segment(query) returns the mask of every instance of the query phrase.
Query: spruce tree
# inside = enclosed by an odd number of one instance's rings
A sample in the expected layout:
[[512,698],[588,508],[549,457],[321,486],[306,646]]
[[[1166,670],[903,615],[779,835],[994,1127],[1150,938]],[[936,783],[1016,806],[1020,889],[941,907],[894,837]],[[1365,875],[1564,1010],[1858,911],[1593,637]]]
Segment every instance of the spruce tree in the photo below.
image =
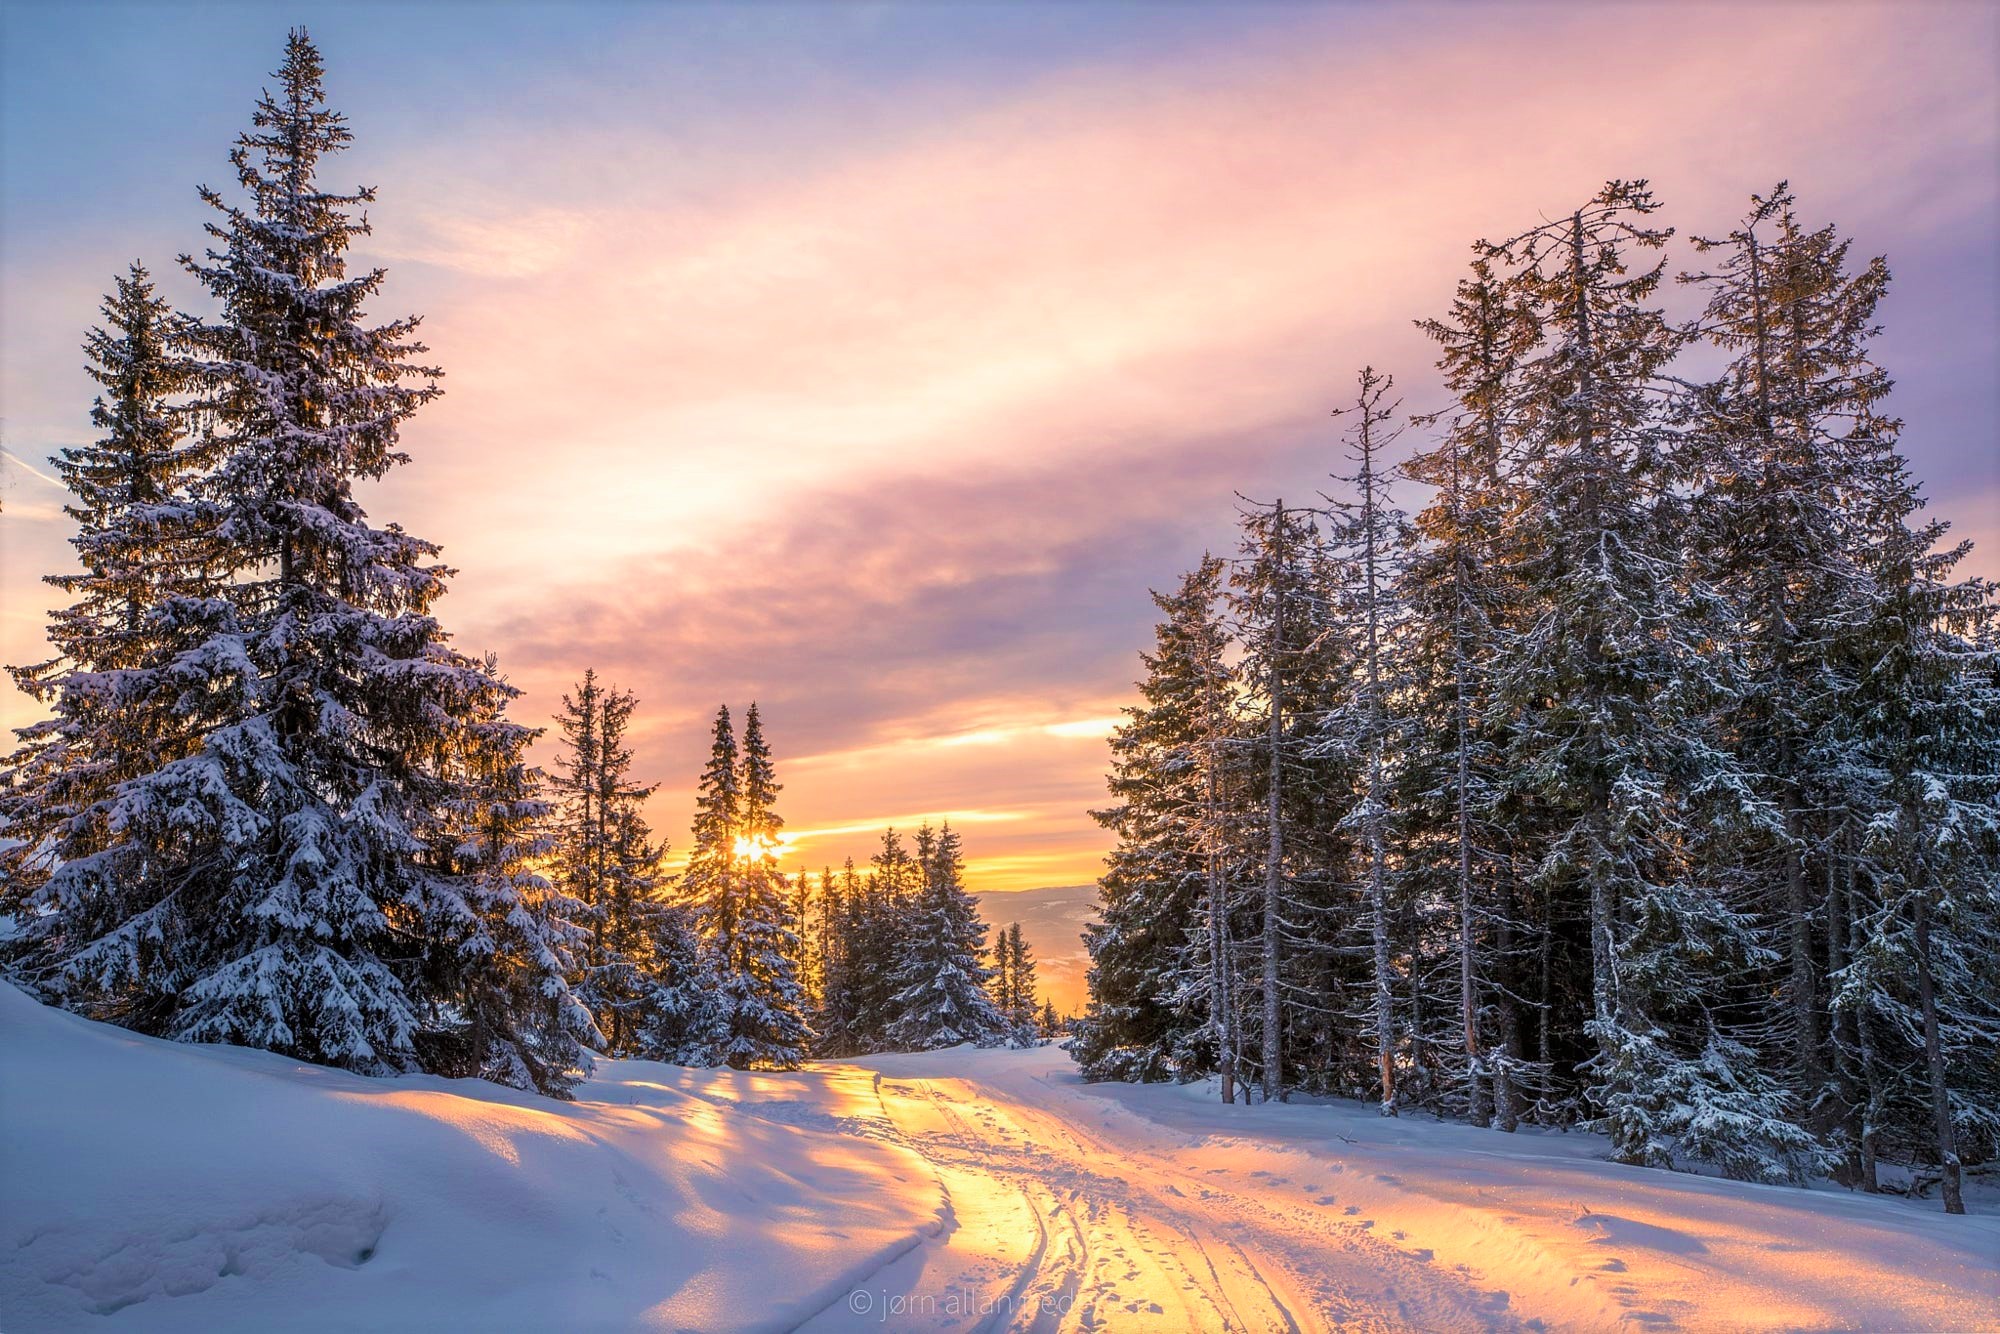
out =
[[1005,1004],[997,1007],[1011,1030],[1014,1042],[1030,1045],[1038,1035],[1039,1002],[1037,992],[1035,959],[1031,948],[1024,939],[1019,922],[1014,922],[1002,934],[998,955],[1004,962],[1004,971],[1008,981]]
[[1350,444],[1356,472],[1346,478],[1357,500],[1334,502],[1335,517],[1327,541],[1345,575],[1338,613],[1345,636],[1358,647],[1354,685],[1338,706],[1322,720],[1322,752],[1346,757],[1360,771],[1361,783],[1344,824],[1360,837],[1366,914],[1371,940],[1372,996],[1366,1017],[1374,1037],[1381,1111],[1388,1116],[1397,1112],[1397,1020],[1393,997],[1397,979],[1391,936],[1397,891],[1390,881],[1388,841],[1392,741],[1391,692],[1397,690],[1398,663],[1390,655],[1406,617],[1396,582],[1398,554],[1405,540],[1403,516],[1390,505],[1381,457],[1400,432],[1393,423],[1398,403],[1383,404],[1394,383],[1369,367],[1360,372],[1354,405]]
[[12,843],[0,856],[0,905],[18,924],[6,948],[18,976],[60,1002],[98,1017],[157,1031],[184,976],[172,972],[170,944],[155,935],[167,886],[142,872],[144,852],[115,829],[121,785],[195,749],[204,720],[200,697],[183,697],[172,670],[176,656],[200,645],[221,568],[208,532],[212,513],[192,496],[192,483],[209,460],[206,437],[189,438],[184,400],[199,368],[179,351],[187,325],[157,296],[145,266],[135,262],[103,303],[104,324],[86,337],[87,372],[104,388],[90,415],[98,440],[62,451],[55,465],[68,490],[81,571],[44,577],[77,601],[51,614],[48,637],[57,654],[43,663],[9,669],[17,685],[53,715],[22,729],[0,785],[0,823]]
[[1335,616],[1336,573],[1315,513],[1279,502],[1243,514],[1241,553],[1231,574],[1233,611],[1242,652],[1236,673],[1250,758],[1246,795],[1255,801],[1245,827],[1254,831],[1261,891],[1255,922],[1243,938],[1255,940],[1259,969],[1256,1017],[1259,1090],[1268,1102],[1294,1082],[1318,1091],[1350,1083],[1352,1044],[1335,1017],[1356,1009],[1351,995],[1362,979],[1354,972],[1343,936],[1360,920],[1346,874],[1353,838],[1340,825],[1336,793],[1353,790],[1353,756],[1323,746],[1322,724],[1352,687],[1349,650]]
[[221,318],[194,327],[190,340],[205,359],[202,409],[213,429],[220,462],[204,483],[231,559],[230,621],[175,666],[186,689],[206,692],[220,716],[198,752],[136,782],[125,804],[125,829],[156,853],[151,864],[176,878],[195,964],[168,1032],[182,1038],[252,1044],[365,1071],[409,1068],[422,1018],[411,989],[469,914],[464,880],[423,856],[427,828],[464,785],[441,759],[464,751],[496,682],[480,665],[453,653],[430,610],[451,572],[436,562],[437,548],[397,527],[371,527],[352,491],[406,460],[397,447],[400,426],[440,392],[409,318],[371,326],[363,310],[385,281],[381,269],[350,276],[345,251],[369,226],[359,210],[374,193],[333,194],[318,186],[318,168],[352,138],[341,116],[325,107],[320,56],[302,29],[293,31],[275,95],[265,94],[231,156],[246,204],[201,191],[221,218],[207,227],[217,246],[183,263],[221,305]]
[[[776,852],[782,821],[774,809],[779,786],[755,703],[746,715],[740,778],[740,808],[734,824],[733,853],[726,892],[727,908],[711,916],[708,938],[720,978],[720,998],[727,1030],[723,1056],[733,1068],[797,1068],[811,1036],[803,1015],[803,997],[792,966],[798,940],[791,926],[784,878],[777,867]],[[726,709],[717,722],[718,746],[727,735]]]
[[1586,206],[1491,250],[1513,269],[1508,281],[1545,332],[1542,344],[1522,360],[1514,409],[1522,422],[1525,553],[1518,574],[1533,616],[1499,672],[1499,691],[1520,716],[1510,756],[1552,814],[1555,829],[1534,876],[1558,902],[1574,897],[1588,925],[1589,1053],[1581,1065],[1587,1097],[1621,1161],[1670,1164],[1677,1141],[1705,1135],[1698,1152],[1747,1175],[1793,1177],[1812,1166],[1812,1148],[1781,1088],[1765,1078],[1716,995],[1759,958],[1751,919],[1697,875],[1703,841],[1744,822],[1755,805],[1746,780],[1714,737],[1710,719],[1731,696],[1722,607],[1700,584],[1686,584],[1671,483],[1675,449],[1658,410],[1662,373],[1686,340],[1652,305],[1665,261],[1631,267],[1637,258],[1658,252],[1670,234],[1647,221],[1658,206],[1643,182],[1611,182]]
[[1532,822],[1530,809],[1499,760],[1507,748],[1509,714],[1495,701],[1490,665],[1504,653],[1519,596],[1506,584],[1508,517],[1517,504],[1504,464],[1512,431],[1513,380],[1520,357],[1537,341],[1536,324],[1483,258],[1475,258],[1470,276],[1460,281],[1448,316],[1418,324],[1440,347],[1438,366],[1454,406],[1418,420],[1426,426],[1446,422],[1442,438],[1404,463],[1404,474],[1433,489],[1432,501],[1413,520],[1414,542],[1399,580],[1412,619],[1399,649],[1410,679],[1402,708],[1405,732],[1396,836],[1404,876],[1420,893],[1426,884],[1455,904],[1456,998],[1467,1111],[1509,1132],[1519,1124],[1530,1074],[1520,1000],[1528,994],[1528,916],[1516,872]]
[[373,193],[329,194],[317,185],[318,167],[351,138],[340,116],[325,108],[318,51],[296,30],[277,78],[231,156],[247,202],[201,192],[219,214],[205,259],[182,262],[221,304],[220,318],[181,331],[200,361],[199,407],[216,465],[193,486],[206,531],[198,560],[216,595],[181,601],[168,615],[185,640],[160,667],[192,744],[120,782],[107,824],[114,844],[59,869],[57,879],[117,881],[134,913],[97,931],[98,966],[141,976],[157,998],[134,1022],[177,1039],[238,1042],[372,1073],[415,1068],[463,1023],[460,953],[487,921],[492,902],[479,875],[448,854],[455,815],[475,803],[495,704],[507,691],[488,667],[453,651],[430,609],[450,577],[433,546],[395,527],[371,527],[352,490],[405,460],[397,447],[400,425],[439,392],[410,319],[371,326],[363,310],[385,281],[381,270],[349,276],[344,252],[368,227],[357,210]]
[[[1139,684],[1141,699],[1112,735],[1109,789],[1118,804],[1091,813],[1117,840],[1099,884],[1099,918],[1085,929],[1085,942],[1091,959],[1089,1005],[1078,1032],[1076,1056],[1086,1078],[1153,1080],[1211,1068],[1234,1034],[1233,1015],[1224,1000],[1235,953],[1223,945],[1234,904],[1227,888],[1236,859],[1220,792],[1239,780],[1240,756],[1224,700],[1229,690],[1226,635],[1218,611],[1226,565],[1206,556],[1173,593],[1151,595],[1164,618],[1155,628],[1155,647],[1142,656],[1147,675]],[[1187,926],[1198,909],[1207,913],[1207,928],[1191,946]]]
[[544,831],[550,807],[538,794],[539,772],[528,765],[524,754],[536,731],[505,721],[504,708],[519,692],[500,681],[496,662],[489,655],[483,667],[497,685],[481,702],[465,757],[464,781],[438,832],[449,844],[436,854],[466,877],[469,909],[453,951],[442,959],[448,971],[429,988],[460,1012],[463,1030],[447,1036],[424,1065],[441,1073],[470,1075],[563,1097],[592,1065],[586,1047],[604,1041],[587,1009],[565,984],[587,935],[574,921],[582,907],[532,868],[554,842]]
[[[1864,495],[1868,526],[1866,611],[1855,630],[1853,689],[1843,701],[1855,750],[1853,764],[1872,789],[1873,809],[1857,843],[1862,865],[1851,894],[1860,943],[1842,977],[1839,1005],[1859,1018],[1870,1082],[1879,1085],[1868,1112],[1937,1166],[1946,1212],[1964,1213],[1961,1139],[1970,1134],[1986,1157],[2000,1147],[2000,1074],[1992,1058],[2000,1031],[2000,815],[2000,615],[1992,582],[1952,577],[1971,544],[1946,545],[1943,521],[1911,522],[1924,503],[1894,446],[1896,422],[1866,421],[1861,438],[1869,442]],[[1924,1117],[1897,1126],[1896,1105],[1924,1108]]]
[[947,822],[933,837],[927,826],[919,834],[921,887],[910,909],[910,927],[894,972],[896,1016],[885,1035],[890,1045],[911,1050],[925,1050],[967,1042],[986,1044],[1002,1040],[1008,1031],[1007,1019],[996,1010],[986,989],[992,975],[982,962],[987,930],[964,884],[960,838]]

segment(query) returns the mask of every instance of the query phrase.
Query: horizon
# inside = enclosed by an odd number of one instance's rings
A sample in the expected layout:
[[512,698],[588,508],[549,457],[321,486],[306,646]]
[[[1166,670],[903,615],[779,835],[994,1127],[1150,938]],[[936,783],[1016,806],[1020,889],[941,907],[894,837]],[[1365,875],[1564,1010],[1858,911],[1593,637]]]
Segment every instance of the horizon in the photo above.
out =
[[[6,10],[3,432],[0,659],[36,662],[54,593],[37,581],[74,564],[45,456],[91,437],[79,342],[116,270],[142,255],[171,299],[192,296],[172,257],[201,243],[196,183],[230,185],[225,155],[294,20],[313,30],[356,143],[326,169],[330,185],[380,187],[359,257],[389,269],[377,316],[418,313],[446,392],[403,433],[413,462],[362,493],[371,516],[439,542],[459,574],[439,613],[461,648],[492,651],[523,694],[512,716],[543,727],[584,667],[639,694],[637,774],[662,784],[648,818],[682,852],[707,725],[717,704],[760,703],[777,753],[788,872],[867,857],[883,828],[949,820],[966,839],[973,888],[992,893],[1095,882],[1110,840],[1085,813],[1104,801],[1105,736],[1129,701],[1156,615],[1146,594],[1233,540],[1234,495],[1310,494],[1338,463],[1331,410],[1361,363],[1392,372],[1411,411],[1443,402],[1416,319],[1440,312],[1475,237],[1508,233],[1622,175],[1652,179],[1682,267],[1688,235],[1726,231],[1749,195],[1789,176],[1807,222],[1834,221],[1895,271],[1880,345],[1908,453],[1936,512],[1977,543],[1968,571],[2000,575],[2000,457],[1990,448],[2000,342],[1995,255],[1995,11],[1945,5],[1817,11],[1810,33],[1783,7],[1739,15],[1727,51],[1709,40],[1717,10],[1558,11],[1523,35],[1501,13],[1332,7],[693,9],[499,9],[460,33],[450,11],[251,6]],[[1606,38],[1644,41],[1658,62],[1647,88],[1536,76]],[[1819,94],[1797,115],[1812,70],[1840,65],[1876,97]],[[101,87],[163,114],[136,143]],[[31,721],[33,701],[7,690],[0,725]],[[1498,44],[1504,79],[1467,59]],[[179,80],[177,56],[199,57],[204,78]]]

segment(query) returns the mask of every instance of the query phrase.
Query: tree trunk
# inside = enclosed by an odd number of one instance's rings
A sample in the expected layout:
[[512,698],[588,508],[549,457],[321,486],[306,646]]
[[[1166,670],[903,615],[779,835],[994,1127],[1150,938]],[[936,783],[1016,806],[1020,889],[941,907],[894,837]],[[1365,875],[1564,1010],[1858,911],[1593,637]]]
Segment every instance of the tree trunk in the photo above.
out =
[[1268,845],[1264,890],[1262,983],[1263,987],[1263,1095],[1267,1102],[1279,1097],[1282,1078],[1281,1008],[1279,991],[1283,838],[1281,816],[1282,772],[1282,677],[1279,664],[1284,645],[1285,607],[1283,576],[1284,508],[1281,499],[1275,507],[1274,539],[1278,547],[1280,562],[1269,669],[1269,789],[1267,801]]
[[[1837,1123],[1844,1132],[1845,1152],[1838,1179],[1849,1187],[1858,1184],[1862,1177],[1859,1152],[1860,1132],[1857,1115],[1857,1094],[1853,1064],[1853,1016],[1850,1012],[1829,1010],[1828,1035],[1833,1057]],[[1838,868],[1842,853],[1840,840],[1836,839],[1829,848],[1826,865],[1827,973],[1830,983],[1847,966],[1847,906],[1841,891]]]
[[1386,873],[1386,853],[1383,829],[1384,783],[1383,774],[1384,724],[1380,682],[1377,556],[1374,534],[1376,520],[1369,407],[1364,386],[1361,427],[1364,564],[1365,590],[1368,601],[1367,658],[1369,773],[1364,824],[1369,856],[1369,882],[1375,991],[1375,1029],[1382,1115],[1396,1115],[1396,1081],[1393,1052],[1393,1009]]
[[1957,1151],[1941,1044],[1930,949],[1930,911],[1924,874],[1920,867],[1915,903],[1914,926],[1919,1002],[1921,1008],[1926,1067],[1936,1138],[1936,1147],[1942,1173],[1943,1200],[1946,1213],[1965,1214],[1962,1192],[1962,1171]]
[[1502,1132],[1512,1133],[1517,1129],[1520,1110],[1514,1073],[1523,1059],[1522,1038],[1516,996],[1518,973],[1514,958],[1514,931],[1517,908],[1514,891],[1511,858],[1504,860],[1496,872],[1500,880],[1501,914],[1497,929],[1497,967],[1499,971],[1495,990],[1503,1058],[1494,1064],[1493,1081],[1495,1123]]
[[1474,960],[1474,938],[1471,893],[1471,860],[1468,792],[1469,780],[1468,731],[1463,648],[1455,645],[1455,697],[1456,763],[1455,806],[1458,846],[1458,884],[1460,1013],[1470,1101],[1469,1116],[1475,1124],[1485,1124],[1489,1119],[1483,1059],[1479,1042]]

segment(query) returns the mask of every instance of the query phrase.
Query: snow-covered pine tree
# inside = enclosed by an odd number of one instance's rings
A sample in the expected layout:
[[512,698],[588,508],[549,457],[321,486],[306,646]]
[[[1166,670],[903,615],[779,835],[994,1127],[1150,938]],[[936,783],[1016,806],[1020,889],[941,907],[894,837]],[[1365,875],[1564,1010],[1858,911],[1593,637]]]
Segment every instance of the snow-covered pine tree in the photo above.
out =
[[585,934],[575,960],[574,982],[593,1014],[601,1010],[586,976],[600,966],[603,949],[603,908],[609,864],[610,820],[599,804],[602,766],[601,730],[606,689],[598,683],[595,668],[588,668],[572,693],[565,695],[556,722],[561,749],[550,784],[557,798],[553,815],[555,826],[551,849],[553,868],[567,895],[576,903],[576,919]]
[[1512,1132],[1522,1114],[1528,1077],[1520,998],[1527,994],[1525,919],[1514,871],[1531,818],[1524,802],[1514,802],[1503,818],[1509,775],[1498,762],[1506,746],[1507,715],[1494,704],[1489,666],[1514,628],[1503,547],[1512,499],[1503,473],[1514,369],[1538,336],[1532,317],[1513,302],[1486,259],[1475,258],[1470,276],[1460,281],[1448,316],[1418,323],[1440,347],[1438,367],[1455,404],[1418,421],[1423,425],[1446,424],[1440,440],[1404,463],[1402,472],[1432,490],[1432,500],[1413,520],[1414,541],[1399,580],[1411,618],[1398,652],[1410,681],[1401,706],[1404,730],[1396,838],[1403,876],[1416,890],[1451,899],[1456,910],[1457,1011],[1468,1115]]
[[1254,832],[1260,855],[1254,869],[1262,889],[1253,933],[1259,967],[1256,1016],[1260,1091],[1267,1101],[1281,1096],[1289,1081],[1317,1090],[1355,1087],[1352,1041],[1336,1017],[1353,1012],[1352,994],[1360,982],[1345,935],[1359,920],[1346,872],[1354,839],[1341,826],[1337,793],[1353,789],[1352,763],[1322,747],[1321,724],[1352,684],[1348,649],[1333,614],[1337,573],[1313,512],[1279,503],[1243,513],[1241,553],[1231,574],[1231,603],[1242,653],[1235,673],[1252,755],[1243,829]]
[[1665,260],[1632,271],[1634,257],[1661,249],[1670,233],[1647,222],[1657,205],[1644,182],[1611,182],[1585,206],[1489,251],[1546,336],[1520,364],[1514,410],[1525,437],[1517,488],[1528,499],[1520,570],[1530,621],[1498,669],[1499,693],[1519,717],[1508,759],[1530,782],[1556,824],[1534,875],[1551,897],[1550,913],[1588,921],[1589,1053],[1578,1053],[1587,1097],[1621,1161],[1669,1165],[1676,1145],[1750,1177],[1793,1178],[1812,1166],[1815,1151],[1783,1087],[1766,1078],[1730,1023],[1732,1007],[1717,1003],[1763,959],[1751,919],[1695,876],[1704,842],[1742,824],[1754,802],[1749,785],[1712,735],[1712,718],[1730,697],[1722,605],[1686,579],[1672,480],[1673,448],[1658,409],[1662,372],[1686,340],[1649,301],[1657,290]]
[[852,857],[848,857],[837,880],[830,867],[823,872],[821,886],[821,910],[823,975],[820,1002],[811,1024],[816,1035],[815,1050],[821,1056],[857,1055],[863,1048],[858,1028],[859,969],[866,961],[858,954],[863,891]]
[[964,884],[961,840],[947,822],[933,835],[927,826],[920,830],[918,864],[923,881],[909,912],[909,927],[894,972],[896,1016],[885,1034],[891,1046],[913,1050],[926,1050],[968,1042],[990,1044],[1005,1039],[1009,1021],[996,1010],[986,988],[993,974],[983,963],[987,928]]
[[1029,1046],[1039,1035],[1037,1031],[1040,1004],[1037,992],[1036,965],[1032,949],[1025,940],[1019,922],[1013,922],[1002,934],[998,954],[1005,963],[1005,971],[1009,981],[1006,1006],[1000,1011],[1011,1031],[1012,1041]]
[[1014,1012],[1014,996],[1011,963],[1008,947],[1007,931],[1003,928],[996,936],[993,952],[992,978],[988,987],[989,994],[997,1011],[1005,1017]]
[[648,993],[638,1021],[633,1051],[643,1058],[686,1066],[705,1067],[717,1065],[727,1039],[726,1016],[719,1000],[720,982],[714,960],[701,937],[699,911],[687,900],[671,898],[655,903],[645,918]]
[[[728,1034],[722,1056],[732,1068],[796,1069],[804,1057],[811,1036],[803,1014],[803,998],[791,963],[797,940],[791,927],[785,882],[775,860],[782,820],[774,809],[779,786],[754,702],[746,715],[737,816],[733,823],[733,852],[723,893],[712,900],[706,935],[720,981],[719,997]],[[728,736],[726,709],[716,723],[719,749]]]
[[1937,1166],[1946,1212],[1964,1213],[1961,1138],[1973,1137],[1987,1158],[2000,1146],[2000,1075],[1992,1055],[2000,1046],[2000,701],[2000,610],[1991,581],[1953,576],[1971,543],[1946,544],[1944,521],[1911,523],[1924,502],[1895,446],[1898,422],[1868,418],[1850,440],[1864,459],[1862,493],[1869,586],[1851,645],[1853,687],[1841,703],[1851,727],[1854,767],[1872,786],[1873,810],[1859,837],[1860,873],[1854,878],[1848,909],[1859,930],[1852,961],[1839,977],[1838,1007],[1857,1016],[1872,1094],[1867,1115]]
[[[1211,1069],[1234,1033],[1232,1013],[1222,1002],[1235,954],[1223,945],[1233,904],[1226,888],[1231,849],[1225,790],[1240,791],[1240,759],[1225,703],[1231,686],[1225,656],[1229,640],[1218,613],[1226,564],[1210,555],[1185,576],[1173,594],[1151,594],[1164,619],[1156,626],[1154,650],[1141,656],[1147,673],[1138,686],[1142,698],[1112,734],[1109,789],[1118,804],[1091,813],[1117,840],[1099,884],[1099,918],[1085,929],[1085,943],[1091,958],[1089,1004],[1078,1031],[1075,1054],[1086,1078],[1154,1080]],[[1189,934],[1198,912],[1208,916],[1192,952]]]
[[552,864],[585,935],[573,961],[572,987],[593,1015],[609,1053],[620,1056],[634,1051],[654,1005],[681,1006],[677,1000],[657,994],[673,982],[661,976],[652,957],[654,941],[664,927],[651,919],[664,909],[665,878],[658,866],[665,850],[655,844],[639,807],[656,786],[639,783],[631,775],[633,756],[625,737],[638,701],[631,692],[600,684],[592,668],[565,699],[557,720],[563,748],[554,785],[560,800],[551,840]]
[[591,924],[598,946],[593,989],[605,1011],[601,1023],[612,1053],[629,1052],[651,1009],[660,1002],[654,993],[669,980],[660,977],[650,953],[657,931],[651,917],[660,910],[667,879],[659,865],[667,849],[654,841],[640,806],[658,785],[638,783],[631,775],[633,754],[625,739],[638,699],[628,690],[609,689],[603,693],[598,731],[597,810],[606,824],[600,911]]
[[924,880],[923,868],[911,856],[896,829],[885,829],[881,848],[871,857],[870,869],[854,899],[853,958],[853,1001],[856,1015],[855,1032],[862,1051],[878,1051],[893,1045],[888,1032],[901,1018],[899,973],[912,935]]
[[439,391],[409,319],[370,326],[362,308],[382,288],[382,270],[350,277],[344,252],[368,225],[356,211],[373,193],[331,194],[317,185],[318,167],[351,138],[342,118],[325,107],[320,57],[302,30],[292,33],[278,78],[231,155],[247,204],[202,191],[221,216],[205,259],[182,262],[222,305],[219,319],[187,329],[189,347],[203,358],[201,411],[218,463],[197,489],[215,513],[215,555],[228,574],[220,594],[201,605],[203,641],[176,653],[169,668],[179,698],[200,715],[201,745],[121,784],[112,814],[123,878],[146,909],[114,931],[172,955],[146,966],[171,987],[171,1004],[153,1020],[169,1037],[260,1046],[372,1073],[420,1066],[418,1034],[451,1018],[425,993],[480,912],[469,877],[438,859],[438,824],[467,797],[465,751],[477,744],[497,682],[479,663],[452,652],[430,609],[449,579],[434,546],[397,528],[372,528],[353,496],[353,481],[378,477],[400,462],[399,426]]
[[820,935],[817,920],[823,910],[823,902],[816,909],[810,873],[803,868],[787,882],[789,891],[789,920],[795,941],[791,957],[800,990],[802,1012],[809,1017],[817,1011],[821,1001],[823,978],[822,956],[819,951]]
[[[1359,374],[1355,401],[1335,415],[1353,414],[1349,434],[1350,456],[1357,470],[1344,478],[1356,500],[1335,500],[1326,547],[1347,575],[1337,595],[1337,618],[1345,639],[1356,646],[1353,685],[1321,721],[1322,749],[1358,771],[1360,784],[1342,823],[1359,837],[1365,912],[1370,931],[1372,995],[1365,1017],[1374,1038],[1380,1109],[1385,1116],[1396,1114],[1398,1047],[1414,1055],[1417,1035],[1400,1044],[1393,996],[1399,979],[1390,935],[1403,914],[1398,889],[1391,881],[1388,840],[1393,733],[1391,694],[1400,690],[1401,662],[1391,654],[1406,617],[1397,582],[1400,554],[1406,542],[1406,520],[1391,504],[1381,458],[1401,433],[1396,418],[1400,402],[1384,402],[1394,381],[1366,366]],[[1416,977],[1418,941],[1406,942],[1412,979]]]
[[460,760],[466,770],[437,833],[452,844],[436,856],[465,877],[468,913],[452,952],[437,956],[447,971],[427,981],[426,992],[458,1015],[458,1025],[419,1042],[426,1068],[566,1097],[580,1074],[592,1065],[585,1045],[603,1041],[588,1011],[565,983],[588,936],[574,921],[582,906],[532,869],[551,849],[553,840],[543,831],[550,808],[537,792],[540,775],[524,759],[536,731],[505,721],[504,708],[519,692],[501,680],[495,660],[488,654],[483,671],[494,682],[471,721]]
[[698,782],[690,855],[681,879],[682,894],[702,910],[704,933],[733,932],[736,904],[732,890],[737,868],[737,841],[740,825],[740,755],[728,706],[720,706],[713,725],[710,755]]
[[1840,735],[1838,645],[1864,597],[1863,525],[1852,509],[1867,452],[1851,434],[1868,426],[1890,383],[1867,353],[1876,307],[1889,278],[1879,257],[1857,273],[1846,272],[1847,245],[1831,227],[1808,232],[1799,226],[1790,189],[1782,181],[1722,240],[1694,240],[1713,268],[1680,277],[1710,294],[1699,328],[1707,339],[1733,354],[1722,375],[1689,401],[1694,540],[1702,574],[1731,602],[1743,675],[1739,701],[1731,711],[1736,753],[1772,813],[1750,836],[1730,843],[1720,874],[1738,883],[1741,897],[1758,913],[1785,964],[1769,985],[1785,996],[1781,1029],[1792,1089],[1818,1131],[1846,1123],[1844,1158],[1858,1177],[1859,1149],[1853,1103],[1835,1090],[1813,921],[1826,911],[1822,893],[1840,824],[1851,823],[1843,778],[1848,753]]
[[198,370],[178,349],[186,324],[156,294],[147,270],[135,261],[102,304],[105,323],[86,337],[87,372],[104,388],[90,415],[99,439],[61,452],[55,466],[70,493],[80,571],[44,576],[77,601],[51,614],[48,637],[57,654],[43,663],[9,669],[18,687],[49,709],[53,716],[18,730],[19,748],[7,758],[0,790],[0,825],[10,843],[0,855],[0,907],[17,925],[5,948],[17,977],[74,1009],[150,1031],[160,1031],[182,976],[172,972],[171,947],[143,927],[169,888],[159,878],[131,873],[145,851],[113,828],[119,785],[195,748],[203,721],[200,699],[184,700],[170,668],[177,654],[198,643],[214,615],[220,565],[207,535],[210,513],[190,495],[192,480],[210,460],[206,436],[190,438],[182,401]]

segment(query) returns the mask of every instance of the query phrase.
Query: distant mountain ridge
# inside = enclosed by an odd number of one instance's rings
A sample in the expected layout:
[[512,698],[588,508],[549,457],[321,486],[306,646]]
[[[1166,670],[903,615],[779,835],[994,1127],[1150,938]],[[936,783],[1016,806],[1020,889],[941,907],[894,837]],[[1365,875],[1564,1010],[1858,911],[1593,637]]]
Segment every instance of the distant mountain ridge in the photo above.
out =
[[1018,920],[1037,961],[1037,979],[1041,992],[1064,1014],[1082,1014],[1087,994],[1088,956],[1081,938],[1084,927],[1095,918],[1099,906],[1096,884],[976,893],[982,915],[996,930]]

